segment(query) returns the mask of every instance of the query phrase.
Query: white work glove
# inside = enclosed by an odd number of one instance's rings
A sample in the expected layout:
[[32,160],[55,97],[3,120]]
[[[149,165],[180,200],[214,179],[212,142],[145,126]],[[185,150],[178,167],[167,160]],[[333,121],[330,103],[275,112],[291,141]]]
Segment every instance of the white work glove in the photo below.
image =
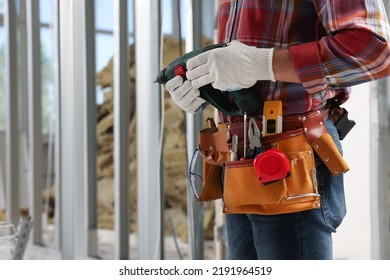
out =
[[172,98],[175,104],[183,110],[189,113],[194,113],[200,111],[205,107],[206,103],[204,99],[200,97],[200,93],[198,89],[194,89],[190,82],[187,80],[184,81],[183,77],[179,76],[175,76],[175,77],[167,82],[165,86]]
[[186,74],[187,78],[191,81],[193,87],[198,88],[211,83],[214,88],[225,91],[228,90],[236,90],[242,88],[248,88],[252,86],[259,80],[266,80],[275,81],[274,73],[272,68],[273,48],[269,49],[265,48],[257,48],[253,46],[248,46],[238,41],[232,41],[228,46],[207,51],[196,56],[188,60],[186,65],[188,70]]

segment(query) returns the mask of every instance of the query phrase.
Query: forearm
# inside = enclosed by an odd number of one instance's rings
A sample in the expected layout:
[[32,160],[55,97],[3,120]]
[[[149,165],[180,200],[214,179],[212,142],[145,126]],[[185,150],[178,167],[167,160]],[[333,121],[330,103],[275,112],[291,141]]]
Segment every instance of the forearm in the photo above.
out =
[[300,80],[297,74],[293,65],[289,50],[287,49],[276,49],[274,50],[273,59],[273,68],[275,79],[282,82],[300,83]]
[[343,88],[386,77],[390,75],[390,50],[387,41],[371,32],[363,29],[349,29],[332,36],[323,37],[320,41],[307,43],[293,46],[289,49],[292,62],[300,81],[309,93],[311,94],[323,91],[330,87]]

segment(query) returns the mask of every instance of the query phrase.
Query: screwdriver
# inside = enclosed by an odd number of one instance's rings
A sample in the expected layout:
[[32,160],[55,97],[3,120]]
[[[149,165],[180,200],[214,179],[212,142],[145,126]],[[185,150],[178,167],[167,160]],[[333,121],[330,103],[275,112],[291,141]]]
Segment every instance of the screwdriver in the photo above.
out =
[[245,111],[244,116],[244,152],[243,150],[244,154],[244,159],[246,158],[246,154],[247,138],[247,114]]
[[238,141],[238,135],[236,134],[234,134],[232,140],[232,144],[231,157],[231,161],[237,161],[237,157]]

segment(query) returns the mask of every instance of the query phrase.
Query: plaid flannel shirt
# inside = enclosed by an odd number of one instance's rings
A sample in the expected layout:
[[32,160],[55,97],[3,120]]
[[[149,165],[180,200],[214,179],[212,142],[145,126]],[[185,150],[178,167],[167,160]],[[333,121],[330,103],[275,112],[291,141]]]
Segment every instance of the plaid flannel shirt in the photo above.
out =
[[389,61],[389,25],[384,6],[381,0],[220,0],[218,27],[218,38],[219,42],[238,40],[248,45],[252,45],[263,48],[289,48],[293,64],[302,83],[295,83],[260,81],[254,86],[265,100],[282,100],[284,114],[290,114],[301,113],[321,108],[326,104],[327,100],[332,98],[343,104],[348,98],[351,86],[362,83],[386,77],[390,74]]

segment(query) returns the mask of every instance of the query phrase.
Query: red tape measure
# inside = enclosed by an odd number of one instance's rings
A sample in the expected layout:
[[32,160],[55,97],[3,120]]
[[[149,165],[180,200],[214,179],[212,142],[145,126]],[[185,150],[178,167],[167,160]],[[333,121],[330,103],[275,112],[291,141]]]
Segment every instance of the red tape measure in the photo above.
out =
[[256,171],[258,178],[263,185],[266,185],[285,178],[290,175],[290,165],[289,161],[287,157],[284,153],[279,150],[272,148],[258,155],[254,160],[253,165]]

